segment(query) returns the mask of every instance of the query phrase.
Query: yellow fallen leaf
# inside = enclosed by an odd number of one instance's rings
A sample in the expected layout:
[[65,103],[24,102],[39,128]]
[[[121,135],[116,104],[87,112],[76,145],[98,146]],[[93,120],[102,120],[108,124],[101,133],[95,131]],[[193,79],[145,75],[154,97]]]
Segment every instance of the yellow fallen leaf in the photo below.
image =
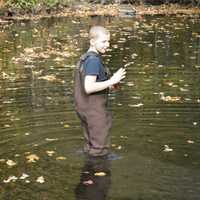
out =
[[60,156],[55,158],[57,159],[55,160],[66,160],[66,157]]
[[21,175],[22,176],[18,178],[22,180],[23,180],[29,177],[29,175],[24,173]]
[[174,150],[167,145],[164,145],[164,150],[162,151],[167,152],[172,152]]
[[12,167],[16,165],[17,163],[11,160],[7,160],[6,163],[9,167]]
[[106,173],[104,172],[97,172],[93,174],[96,176],[106,176]]
[[193,122],[193,124],[195,127],[198,123],[197,122]]
[[164,96],[164,93],[161,92],[160,95],[161,95],[160,99],[167,102],[176,102],[181,101],[181,97],[175,96],[171,97],[173,96]]
[[143,103],[140,103],[136,104],[128,104],[129,107],[140,107],[144,105]]
[[29,163],[38,161],[40,159],[37,155],[33,154],[26,156],[26,158],[28,161],[27,162]]
[[57,138],[45,138],[46,141],[51,141],[49,142],[53,141],[57,141],[59,139]]
[[45,181],[44,177],[42,176],[41,176],[37,178],[36,182],[40,183],[44,183]]
[[127,139],[129,137],[121,135],[120,138],[123,138]]
[[128,81],[127,86],[134,86],[134,83],[133,82],[129,82]]
[[9,176],[8,179],[3,180],[4,183],[15,182],[18,178],[15,176]]
[[86,185],[91,185],[95,183],[91,180],[86,180],[88,181],[83,181],[83,184]]
[[176,56],[181,55],[177,52],[176,52],[172,55]]
[[47,151],[45,152],[49,155],[47,156],[53,156],[54,153],[55,155],[55,151]]
[[70,125],[66,124],[65,123],[64,128],[66,128],[70,127]]
[[38,79],[41,79],[49,81],[56,81],[56,76],[52,75],[48,75],[44,76],[38,77]]
[[5,124],[4,127],[7,128],[11,127],[11,125],[7,124]]
[[195,142],[191,140],[187,140],[187,143],[192,144]]
[[122,148],[122,146],[120,145],[116,148],[119,150],[123,149]]
[[25,48],[24,51],[26,53],[33,53],[35,51],[31,48]]

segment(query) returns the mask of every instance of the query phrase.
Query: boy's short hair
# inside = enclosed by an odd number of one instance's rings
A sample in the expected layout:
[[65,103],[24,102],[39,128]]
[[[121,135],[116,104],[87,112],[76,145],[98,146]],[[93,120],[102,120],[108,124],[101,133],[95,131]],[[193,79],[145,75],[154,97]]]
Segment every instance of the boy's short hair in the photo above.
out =
[[100,36],[98,35],[104,34],[109,35],[110,33],[107,29],[102,26],[95,26],[91,27],[91,28],[89,32],[89,39],[92,40],[90,39],[95,39],[95,40]]

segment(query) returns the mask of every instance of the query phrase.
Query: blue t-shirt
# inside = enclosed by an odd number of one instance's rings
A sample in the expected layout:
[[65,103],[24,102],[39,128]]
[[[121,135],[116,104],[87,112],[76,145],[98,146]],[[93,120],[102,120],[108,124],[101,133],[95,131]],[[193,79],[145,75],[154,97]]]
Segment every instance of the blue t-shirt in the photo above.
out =
[[85,61],[83,65],[84,70],[85,74],[85,76],[88,75],[93,75],[97,76],[97,80],[96,81],[98,82],[107,80],[108,78],[106,71],[104,67],[101,59],[99,55],[95,56],[96,55],[92,56],[89,56]]

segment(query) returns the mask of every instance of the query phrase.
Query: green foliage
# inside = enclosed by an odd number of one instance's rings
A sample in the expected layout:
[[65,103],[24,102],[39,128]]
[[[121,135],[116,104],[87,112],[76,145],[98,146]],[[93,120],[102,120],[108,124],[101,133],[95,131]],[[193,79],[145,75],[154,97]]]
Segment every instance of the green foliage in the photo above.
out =
[[48,7],[52,7],[60,3],[62,1],[58,0],[44,0],[43,3],[45,5]]
[[6,4],[8,8],[9,7],[14,8],[30,9],[34,8],[38,6],[50,7],[54,7],[54,6],[62,4],[63,5],[67,5],[67,3],[69,3],[75,0],[7,0]]
[[39,0],[8,0],[6,3],[7,6],[9,7],[24,8],[33,8],[37,5],[38,1]]
[[66,5],[71,2],[75,1],[76,0],[43,0],[42,3],[43,6],[51,8],[59,5]]

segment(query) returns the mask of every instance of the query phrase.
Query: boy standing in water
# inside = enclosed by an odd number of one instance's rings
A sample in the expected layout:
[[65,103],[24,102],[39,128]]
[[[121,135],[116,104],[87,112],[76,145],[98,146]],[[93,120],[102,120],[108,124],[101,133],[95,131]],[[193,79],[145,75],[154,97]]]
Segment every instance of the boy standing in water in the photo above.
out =
[[85,143],[84,147],[84,151],[90,155],[95,156],[102,156],[108,154],[110,145],[109,129],[111,128],[112,120],[111,115],[107,108],[108,90],[116,84],[120,82],[126,75],[125,69],[121,68],[109,79],[106,69],[103,64],[102,59],[100,54],[104,54],[109,46],[110,34],[108,30],[101,26],[94,26],[90,29],[89,36],[90,42],[90,46],[87,52],[81,58],[77,67],[75,75],[75,87],[74,94],[75,104],[75,108],[79,118],[80,118],[82,127],[83,127]]

